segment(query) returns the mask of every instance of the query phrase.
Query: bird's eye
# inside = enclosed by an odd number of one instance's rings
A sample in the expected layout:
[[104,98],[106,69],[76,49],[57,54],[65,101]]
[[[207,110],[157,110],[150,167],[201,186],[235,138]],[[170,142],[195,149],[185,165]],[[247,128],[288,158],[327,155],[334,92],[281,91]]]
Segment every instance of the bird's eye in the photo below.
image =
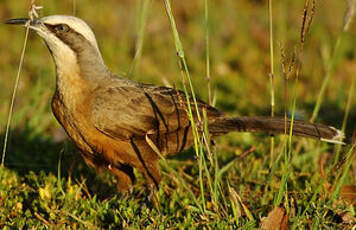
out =
[[61,33],[69,31],[69,27],[67,25],[63,24],[60,24],[55,27],[56,32]]

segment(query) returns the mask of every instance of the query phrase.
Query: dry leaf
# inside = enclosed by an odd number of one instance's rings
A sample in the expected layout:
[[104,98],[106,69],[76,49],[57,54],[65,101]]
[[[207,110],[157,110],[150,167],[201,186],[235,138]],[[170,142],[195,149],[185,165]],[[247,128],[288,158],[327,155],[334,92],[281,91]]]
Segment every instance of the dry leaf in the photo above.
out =
[[349,204],[352,204],[355,208],[356,206],[356,186],[354,185],[346,185],[341,187],[341,192],[340,197]]
[[269,212],[268,216],[262,219],[261,224],[261,229],[268,230],[275,230],[277,229],[286,230],[288,229],[287,225],[288,219],[288,217],[284,208],[279,207],[275,207],[271,212]]

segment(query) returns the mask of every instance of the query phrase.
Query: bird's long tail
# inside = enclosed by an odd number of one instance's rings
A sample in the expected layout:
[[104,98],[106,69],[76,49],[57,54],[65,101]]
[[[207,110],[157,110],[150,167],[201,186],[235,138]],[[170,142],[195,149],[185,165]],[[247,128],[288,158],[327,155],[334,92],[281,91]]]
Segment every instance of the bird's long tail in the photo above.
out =
[[[258,132],[270,134],[289,134],[290,129],[291,125],[291,121],[280,117],[261,117],[258,116],[254,117],[241,117],[229,118],[223,117],[219,118],[209,125],[209,132],[213,135],[221,135],[230,132],[234,131],[243,132]],[[311,138],[315,138],[324,141],[334,143],[343,143],[344,136],[342,132],[332,127],[320,124],[315,124],[300,120],[295,120],[293,123],[293,135],[302,136]]]

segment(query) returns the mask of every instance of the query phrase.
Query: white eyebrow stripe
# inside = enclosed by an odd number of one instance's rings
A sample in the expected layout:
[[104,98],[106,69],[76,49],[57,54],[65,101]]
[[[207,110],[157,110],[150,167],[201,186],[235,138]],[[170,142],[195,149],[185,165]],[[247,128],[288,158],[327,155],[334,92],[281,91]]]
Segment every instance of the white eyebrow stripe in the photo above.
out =
[[94,34],[91,28],[82,20],[73,16],[59,15],[51,15],[53,16],[49,16],[41,18],[42,23],[44,23],[50,25],[65,24],[78,33],[79,33],[83,36],[99,51],[96,39]]

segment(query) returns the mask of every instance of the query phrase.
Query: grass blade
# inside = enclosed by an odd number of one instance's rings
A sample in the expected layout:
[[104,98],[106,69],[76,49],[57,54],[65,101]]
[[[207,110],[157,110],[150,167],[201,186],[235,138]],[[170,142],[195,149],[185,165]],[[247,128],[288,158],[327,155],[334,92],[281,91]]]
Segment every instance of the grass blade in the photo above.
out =
[[21,54],[20,62],[18,68],[17,74],[13,91],[10,107],[8,115],[7,123],[6,127],[5,136],[3,144],[3,149],[1,162],[1,166],[4,166],[7,148],[8,137],[9,133],[9,129],[11,125],[11,123],[13,111],[16,95],[19,83],[21,71],[23,66],[25,52],[26,50],[29,32],[30,28],[28,26],[26,27],[25,38],[23,48]]

